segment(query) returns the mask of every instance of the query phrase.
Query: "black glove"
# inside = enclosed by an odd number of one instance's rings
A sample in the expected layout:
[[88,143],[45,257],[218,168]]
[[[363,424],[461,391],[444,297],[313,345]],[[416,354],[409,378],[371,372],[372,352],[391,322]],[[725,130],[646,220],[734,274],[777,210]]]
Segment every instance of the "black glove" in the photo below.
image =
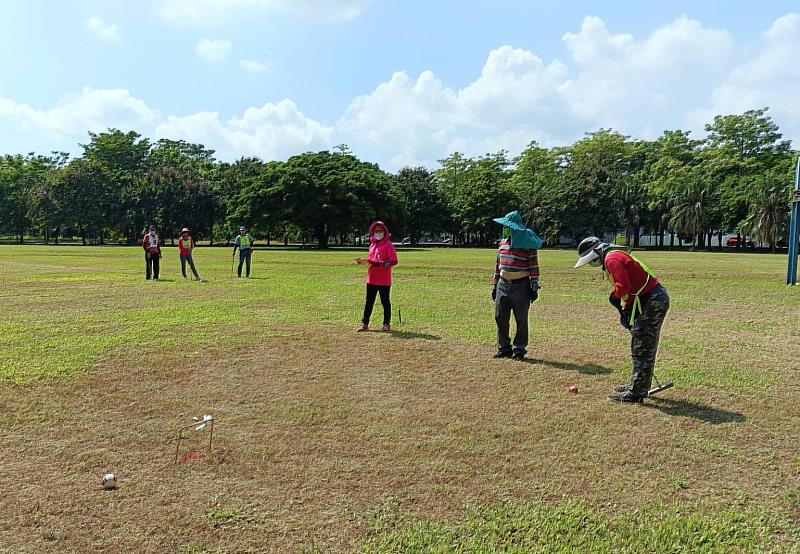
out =
[[627,329],[629,330],[633,329],[630,323],[631,314],[631,310],[629,309],[627,310],[620,310],[620,324]]
[[630,317],[631,313],[630,310],[624,310],[622,306],[622,300],[611,295],[609,297],[609,303],[616,308],[620,315],[620,324],[624,327],[629,330],[631,329],[630,321]]
[[529,294],[530,300],[531,303],[535,302],[538,298],[538,283],[531,282]]
[[496,301],[497,288],[497,284],[495,284],[492,290],[491,296],[493,301]]

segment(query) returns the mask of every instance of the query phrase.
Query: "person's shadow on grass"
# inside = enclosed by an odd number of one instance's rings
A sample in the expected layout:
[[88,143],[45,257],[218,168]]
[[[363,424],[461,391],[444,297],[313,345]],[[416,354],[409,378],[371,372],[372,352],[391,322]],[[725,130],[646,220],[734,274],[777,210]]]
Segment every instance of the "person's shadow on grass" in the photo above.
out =
[[558,362],[540,359],[524,358],[524,363],[536,365],[545,365],[556,369],[576,371],[582,374],[593,375],[608,374],[613,373],[614,369],[594,364],[587,364],[581,365],[564,362]]
[[656,409],[668,415],[675,416],[689,417],[715,425],[725,423],[738,423],[746,420],[746,416],[741,413],[717,408],[684,400],[675,400],[664,398],[660,398],[653,396],[648,398],[643,406]]
[[404,331],[398,331],[394,330],[390,333],[393,338],[408,339],[418,339],[436,341],[441,340],[440,336],[429,334]]

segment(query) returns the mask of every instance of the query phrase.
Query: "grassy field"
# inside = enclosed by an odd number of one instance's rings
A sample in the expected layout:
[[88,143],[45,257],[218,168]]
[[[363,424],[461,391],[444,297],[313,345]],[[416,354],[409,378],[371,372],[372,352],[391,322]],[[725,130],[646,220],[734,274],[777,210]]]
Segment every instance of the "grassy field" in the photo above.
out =
[[[606,393],[629,376],[629,338],[606,300],[608,288],[595,269],[572,270],[572,251],[541,251],[543,291],[532,309],[529,361],[494,361],[494,325],[489,288],[495,253],[488,250],[401,250],[393,291],[395,333],[355,335],[364,297],[364,269],[351,263],[360,252],[256,251],[252,280],[230,280],[230,250],[202,248],[194,256],[205,283],[182,280],[175,248],[165,248],[161,282],[145,282],[142,254],[137,248],[0,246],[0,518],[0,552],[260,552],[265,551],[450,552],[800,552],[800,346],[800,290],[784,287],[785,257],[753,254],[643,253],[642,257],[662,279],[672,298],[656,372],[660,379],[675,379],[676,387],[642,406],[611,404]],[[197,435],[184,442],[204,454],[190,462],[174,464],[176,428],[207,412],[215,416],[214,451],[207,456]],[[108,470],[118,474],[120,489],[103,492],[99,479]],[[577,396],[564,390],[577,384]]]

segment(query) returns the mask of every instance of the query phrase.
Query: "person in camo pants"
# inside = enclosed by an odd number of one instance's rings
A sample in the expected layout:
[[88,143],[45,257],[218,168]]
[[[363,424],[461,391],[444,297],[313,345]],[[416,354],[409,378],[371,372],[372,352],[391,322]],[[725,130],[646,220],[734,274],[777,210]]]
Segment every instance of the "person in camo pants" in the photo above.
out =
[[619,385],[609,399],[622,402],[642,403],[647,396],[651,386],[661,329],[670,305],[670,300],[666,290],[645,264],[620,248],[603,242],[596,237],[588,237],[581,242],[578,248],[579,258],[575,268],[588,264],[602,267],[604,274],[613,284],[614,288],[609,297],[609,302],[618,310],[620,317],[620,324],[631,332],[632,371],[630,384]]

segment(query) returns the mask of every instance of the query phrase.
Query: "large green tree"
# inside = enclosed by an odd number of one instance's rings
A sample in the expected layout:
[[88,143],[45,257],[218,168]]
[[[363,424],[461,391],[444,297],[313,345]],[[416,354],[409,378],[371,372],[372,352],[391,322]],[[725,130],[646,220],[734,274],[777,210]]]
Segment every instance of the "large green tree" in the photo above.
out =
[[327,248],[331,236],[343,236],[358,230],[364,231],[373,219],[383,219],[395,233],[402,228],[405,218],[401,194],[391,176],[383,171],[375,164],[363,162],[348,153],[321,151],[292,157],[280,167],[279,187],[281,195],[280,202],[288,222],[313,235],[320,248]]
[[438,232],[446,229],[449,225],[450,216],[445,203],[439,192],[433,173],[424,167],[403,167],[396,176],[397,185],[402,195],[408,218],[407,225],[411,244],[415,245],[419,243],[423,234],[427,232]]
[[570,146],[556,149],[558,169],[558,184],[553,190],[551,203],[559,233],[577,239],[589,234],[601,236],[605,232],[614,232],[619,228],[621,221],[618,204],[615,200],[617,188],[620,182],[634,174],[643,163],[641,155],[627,137],[608,129],[602,129],[596,132],[587,134],[585,138]]
[[515,168],[510,178],[510,186],[513,194],[520,199],[521,211],[528,224],[548,242],[555,241],[558,237],[558,223],[556,219],[559,210],[553,206],[552,200],[559,182],[557,166],[557,157],[555,152],[541,147],[536,143],[532,141],[515,161]]
[[61,224],[76,228],[85,246],[88,237],[96,237],[103,243],[103,229],[118,215],[120,208],[120,196],[109,170],[102,164],[82,158],[74,160],[68,165],[55,172],[51,181],[49,192],[51,199],[57,202],[60,207]]
[[[701,159],[704,170],[717,188],[719,196],[719,202],[716,208],[718,224],[721,228],[739,230],[740,223],[748,216],[750,199],[751,183],[756,179],[760,179],[774,167],[790,156],[790,143],[783,140],[778,127],[767,113],[768,107],[735,115],[716,116],[713,121],[705,127],[708,134],[705,147],[702,152]],[[744,241],[738,240],[739,246]]]

